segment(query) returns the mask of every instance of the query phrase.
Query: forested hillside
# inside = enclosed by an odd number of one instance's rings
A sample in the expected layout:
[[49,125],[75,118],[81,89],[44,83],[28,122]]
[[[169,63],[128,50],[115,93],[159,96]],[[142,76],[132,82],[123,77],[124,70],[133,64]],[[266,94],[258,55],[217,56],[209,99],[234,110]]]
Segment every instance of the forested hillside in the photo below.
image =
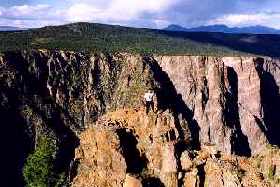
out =
[[241,34],[210,33],[182,32],[177,32],[158,30],[133,28],[91,23],[75,23],[61,26],[51,26],[38,29],[33,29],[25,31],[0,32],[0,51],[29,49],[31,48],[36,49],[40,48],[82,51],[123,52],[151,53],[164,54],[206,55],[221,56],[227,56],[251,54],[270,56],[279,56],[280,47],[280,36],[276,35],[263,35]]

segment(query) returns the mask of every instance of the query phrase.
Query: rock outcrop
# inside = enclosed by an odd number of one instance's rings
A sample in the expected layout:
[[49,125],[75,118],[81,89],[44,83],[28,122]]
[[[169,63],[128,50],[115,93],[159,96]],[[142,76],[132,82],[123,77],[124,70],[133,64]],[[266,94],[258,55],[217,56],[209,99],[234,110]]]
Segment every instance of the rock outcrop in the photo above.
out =
[[[280,145],[278,136],[280,116],[280,60],[267,57],[223,57],[189,56],[155,56],[119,53],[113,54],[91,54],[61,51],[33,50],[34,51],[6,52],[0,55],[0,114],[3,136],[9,142],[6,146],[16,156],[7,158],[7,163],[15,163],[7,173],[7,178],[16,178],[14,187],[22,185],[21,172],[26,156],[36,148],[37,138],[45,134],[56,142],[56,170],[70,175],[66,180],[76,186],[86,186],[87,181],[96,186],[120,186],[129,183],[146,186],[152,185],[163,186],[195,186],[205,184],[219,184],[226,186],[220,181],[231,181],[228,186],[246,186],[244,181],[234,173],[239,172],[239,160],[234,163],[221,163],[217,155],[221,154],[240,159],[232,155],[247,156],[255,156],[264,153],[268,144]],[[143,109],[143,95],[149,87],[156,91],[156,111],[146,115]],[[204,159],[197,158],[206,152],[210,154]],[[273,176],[278,176],[278,166],[275,170]],[[16,132],[16,139],[9,138]],[[72,173],[77,168],[77,177]],[[195,153],[194,150],[204,150],[211,149]],[[251,165],[253,161],[244,159]],[[73,157],[77,160],[73,166]],[[214,174],[218,177],[213,181]],[[115,177],[108,178],[109,174]]]
[[73,186],[121,186],[125,179],[127,166],[125,160],[125,159],[121,153],[121,149],[120,140],[118,136],[116,131],[104,128],[100,129],[96,128],[97,129],[90,129],[85,132],[81,134],[80,140],[80,146],[77,150],[75,155],[76,155],[75,162],[79,163],[79,167],[77,171],[80,175],[73,180]]
[[205,186],[214,187],[221,187],[228,186],[232,187],[267,186],[278,186],[280,181],[279,170],[280,153],[278,148],[266,146],[261,153],[251,158],[242,157],[225,154],[219,151],[217,146],[211,145],[206,145],[199,151],[190,150],[188,149],[181,152],[181,148],[178,130],[174,122],[174,117],[168,113],[159,113],[146,115],[143,108],[139,109],[125,109],[110,113],[103,117],[95,124],[80,135],[81,144],[76,153],[75,162],[79,162],[77,170],[77,174],[73,181],[73,186],[133,186],[137,187],[144,186],[156,186],[175,187],[179,186],[192,187]]
[[[225,57],[221,58],[211,57],[185,57],[177,56],[175,57],[160,57],[156,58],[162,68],[169,76],[177,91],[182,97],[185,104],[189,107],[193,114],[193,119],[195,119],[200,129],[200,143],[209,143],[217,145],[222,152],[247,155],[258,153],[268,142],[280,145],[274,136],[272,132],[279,132],[278,124],[279,119],[276,114],[280,114],[275,104],[279,102],[279,61],[274,59],[266,58],[242,57]],[[267,121],[265,115],[271,116]],[[266,102],[272,102],[272,99],[274,104]]]

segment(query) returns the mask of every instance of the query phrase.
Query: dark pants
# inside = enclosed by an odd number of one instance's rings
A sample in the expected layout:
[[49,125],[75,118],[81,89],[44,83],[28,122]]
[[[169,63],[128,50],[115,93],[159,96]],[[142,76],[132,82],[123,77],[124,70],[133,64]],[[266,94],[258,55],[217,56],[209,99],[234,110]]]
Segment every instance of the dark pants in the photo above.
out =
[[151,108],[154,112],[154,105],[153,101],[146,101],[146,114],[148,114],[150,109]]

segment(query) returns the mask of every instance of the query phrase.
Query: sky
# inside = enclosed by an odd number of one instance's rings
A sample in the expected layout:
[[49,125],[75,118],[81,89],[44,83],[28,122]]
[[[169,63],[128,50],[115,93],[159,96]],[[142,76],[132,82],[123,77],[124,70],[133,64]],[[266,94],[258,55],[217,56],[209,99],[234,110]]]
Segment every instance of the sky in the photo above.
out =
[[0,0],[0,26],[11,26],[27,28],[33,28],[51,25],[58,25],[82,21],[89,22],[94,22],[136,27],[159,28],[163,28],[171,24],[177,24],[189,28],[203,25],[224,24],[231,27],[239,27],[261,25],[280,29],[280,0]]

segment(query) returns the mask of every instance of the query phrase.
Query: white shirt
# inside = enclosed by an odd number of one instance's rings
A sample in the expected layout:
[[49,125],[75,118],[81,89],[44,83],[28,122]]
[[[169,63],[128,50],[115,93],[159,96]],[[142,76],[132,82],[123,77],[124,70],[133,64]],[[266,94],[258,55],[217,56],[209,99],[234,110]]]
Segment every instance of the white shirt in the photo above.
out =
[[146,101],[151,102],[153,99],[154,93],[145,93],[144,97]]

